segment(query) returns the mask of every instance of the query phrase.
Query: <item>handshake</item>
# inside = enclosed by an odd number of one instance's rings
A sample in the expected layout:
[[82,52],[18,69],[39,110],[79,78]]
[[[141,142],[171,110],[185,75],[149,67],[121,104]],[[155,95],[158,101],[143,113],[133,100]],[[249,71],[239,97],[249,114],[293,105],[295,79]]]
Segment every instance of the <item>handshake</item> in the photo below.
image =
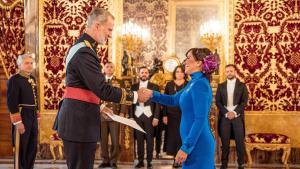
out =
[[[140,103],[143,103],[149,100],[153,95],[153,91],[149,89],[145,88],[141,88],[137,91],[138,97],[137,101]],[[100,111],[105,119],[110,119],[107,114],[113,115],[113,110],[109,109],[111,108],[106,107],[106,104],[103,104],[102,106],[101,104]]]
[[145,88],[141,88],[137,91],[138,97],[138,102],[143,103],[148,101],[153,95],[153,91],[149,89]]

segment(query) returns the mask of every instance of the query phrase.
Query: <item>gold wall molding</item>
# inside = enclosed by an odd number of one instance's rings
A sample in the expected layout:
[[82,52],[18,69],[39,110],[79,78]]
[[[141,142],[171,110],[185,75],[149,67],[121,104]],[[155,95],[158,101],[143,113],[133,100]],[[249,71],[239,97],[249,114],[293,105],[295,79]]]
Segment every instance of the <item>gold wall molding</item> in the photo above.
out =
[[123,55],[123,48],[122,44],[120,40],[118,40],[121,35],[120,34],[120,29],[123,23],[123,0],[112,0],[112,4],[109,6],[109,10],[111,11],[115,18],[114,26],[113,35],[111,42],[111,47],[109,47],[109,55],[110,55],[112,60],[110,60],[114,63],[115,67],[115,74],[117,78],[120,78],[121,76],[122,67],[121,63]]
[[39,80],[39,101],[39,106],[41,114],[42,117],[45,109],[44,108],[44,87],[43,87],[45,83],[44,72],[44,66],[45,68],[44,61],[44,40],[45,42],[44,33],[44,21],[43,23],[44,13],[43,9],[44,0],[40,0],[39,3],[39,8],[38,13],[39,13],[38,17],[38,22],[39,28],[38,32],[39,38],[39,47],[38,51],[39,51],[38,67],[40,68],[38,72]]

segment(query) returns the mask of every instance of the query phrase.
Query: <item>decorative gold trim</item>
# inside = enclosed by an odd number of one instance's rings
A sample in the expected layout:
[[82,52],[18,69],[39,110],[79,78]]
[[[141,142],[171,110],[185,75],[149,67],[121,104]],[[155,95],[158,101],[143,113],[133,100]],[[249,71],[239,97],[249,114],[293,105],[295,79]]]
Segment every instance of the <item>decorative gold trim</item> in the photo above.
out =
[[126,90],[122,88],[121,87],[122,93],[122,94],[120,102],[121,104],[125,104],[126,100]]
[[228,59],[228,63],[226,64],[233,63],[234,63],[234,34],[235,36],[234,31],[234,25],[235,17],[234,19],[235,12],[234,14],[236,2],[235,0],[228,0],[229,2],[228,9],[229,7],[229,46],[228,53],[229,51],[228,56],[229,56]]
[[44,39],[45,41],[44,34],[44,24],[43,20],[44,16],[44,7],[43,9],[44,4],[44,0],[40,0],[39,3],[39,21],[38,19],[39,31],[39,68],[40,68],[38,72],[39,72],[39,89],[38,87],[39,93],[39,105],[40,113],[43,114],[45,110],[44,107],[44,86],[45,82],[44,75],[44,69],[43,69],[45,65],[44,64]]
[[109,5],[109,11],[111,11],[115,18],[114,28],[113,32],[113,36],[111,40],[109,40],[109,45],[108,50],[109,58],[111,58],[111,60],[115,65],[115,74],[117,78],[121,78],[122,72],[122,68],[121,64],[123,53],[123,48],[122,43],[120,40],[119,27],[120,29],[123,23],[123,0],[113,0],[109,2],[113,3]]
[[282,149],[283,150],[282,159],[282,163],[286,165],[287,165],[288,160],[290,155],[291,149],[291,145],[289,144],[277,144],[259,143],[245,143],[246,147],[246,152],[248,159],[248,165],[251,166],[253,162],[252,163],[251,151],[255,148],[260,150],[269,151],[273,151]]
[[287,111],[289,112],[283,111],[246,111],[245,114],[245,116],[290,116],[299,115],[300,117],[300,111]]
[[7,5],[3,5],[5,4],[1,1],[3,0],[0,0],[0,7],[6,10],[9,10],[13,8],[18,4],[16,3],[22,2],[22,0],[17,0],[12,3],[13,4]]

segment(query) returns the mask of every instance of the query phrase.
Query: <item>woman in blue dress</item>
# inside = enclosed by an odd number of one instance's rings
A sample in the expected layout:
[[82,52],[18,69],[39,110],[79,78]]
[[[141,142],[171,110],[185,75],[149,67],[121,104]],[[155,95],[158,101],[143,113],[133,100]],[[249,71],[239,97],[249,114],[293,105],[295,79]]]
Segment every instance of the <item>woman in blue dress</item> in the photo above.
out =
[[183,169],[214,169],[215,167],[214,159],[215,151],[215,140],[210,127],[209,120],[209,114],[213,96],[208,77],[212,73],[218,69],[218,56],[211,53],[209,49],[205,48],[193,48],[187,51],[185,63],[185,73],[191,76],[191,79],[185,87],[174,95],[161,94],[158,92],[145,89],[145,93],[152,94],[152,101],[161,103],[162,104],[170,106],[179,106],[182,112],[182,115],[180,127],[180,133],[182,140],[182,145],[175,158],[178,163],[183,163]]

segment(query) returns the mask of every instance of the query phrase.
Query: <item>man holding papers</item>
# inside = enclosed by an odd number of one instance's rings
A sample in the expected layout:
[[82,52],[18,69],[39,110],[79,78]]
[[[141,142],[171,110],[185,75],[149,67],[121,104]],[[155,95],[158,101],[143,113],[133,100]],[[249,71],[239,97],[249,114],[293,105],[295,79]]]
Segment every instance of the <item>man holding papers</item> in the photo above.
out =
[[247,103],[248,97],[248,92],[245,84],[239,81],[236,77],[236,67],[232,64],[228,64],[225,69],[225,73],[227,77],[227,81],[224,82],[218,86],[216,96],[216,103],[219,110],[219,134],[221,138],[222,146],[222,155],[221,159],[222,163],[221,169],[227,169],[229,151],[230,149],[230,140],[233,135],[235,140],[237,151],[239,169],[243,169],[244,161],[244,151],[245,147],[244,142],[245,131],[244,120],[244,109]]
[[[70,49],[66,58],[66,76],[65,83],[66,87],[62,103],[58,115],[58,133],[63,142],[67,165],[69,169],[93,169],[97,142],[100,136],[100,110],[99,106],[100,100],[130,105],[138,100],[140,102],[144,102],[151,97],[142,89],[137,92],[130,91],[124,88],[114,87],[105,82],[105,77],[101,72],[101,66],[97,52],[97,48],[98,44],[104,45],[112,35],[114,24],[114,17],[111,13],[104,9],[95,7],[87,17],[87,24],[85,32],[80,37],[74,45]],[[103,111],[105,107],[100,109]]]

